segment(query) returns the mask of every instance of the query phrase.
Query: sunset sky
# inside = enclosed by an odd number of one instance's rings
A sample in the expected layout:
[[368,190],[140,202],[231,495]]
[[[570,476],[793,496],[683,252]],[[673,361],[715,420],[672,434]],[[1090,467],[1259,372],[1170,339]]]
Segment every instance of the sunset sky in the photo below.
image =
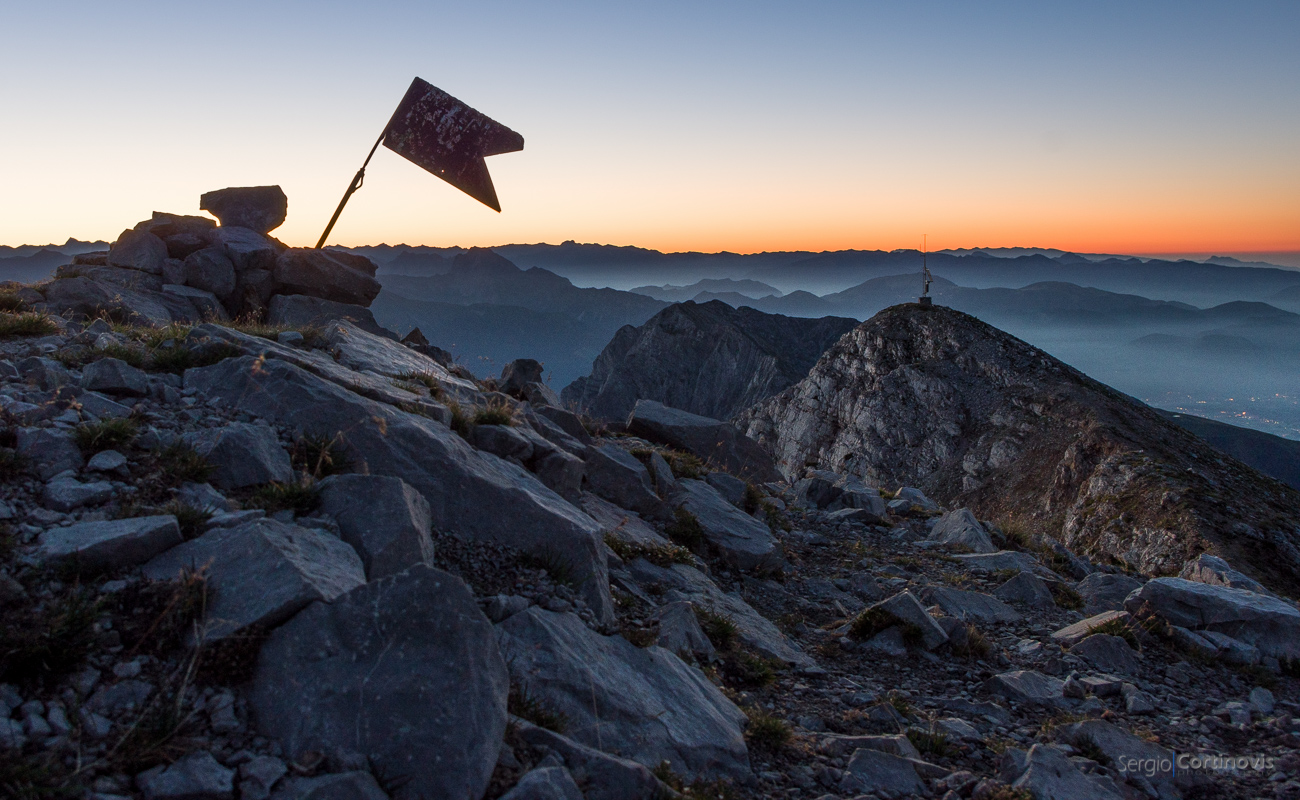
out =
[[1096,2],[1083,3],[767,2],[542,3],[336,2],[47,2],[0,6],[5,45],[0,51],[0,245],[110,238],[156,210],[198,214],[198,194],[225,186],[281,184],[289,198],[289,219],[274,235],[291,245],[313,245],[343,190],[414,76],[424,78],[525,135],[525,150],[488,159],[504,211],[499,215],[382,148],[331,238],[332,243],[466,245],[573,240],[680,250],[888,249],[917,246],[926,232],[931,247],[1039,246],[1086,252],[1226,254],[1273,252],[1275,261],[1299,262],[1300,222],[1300,3]]

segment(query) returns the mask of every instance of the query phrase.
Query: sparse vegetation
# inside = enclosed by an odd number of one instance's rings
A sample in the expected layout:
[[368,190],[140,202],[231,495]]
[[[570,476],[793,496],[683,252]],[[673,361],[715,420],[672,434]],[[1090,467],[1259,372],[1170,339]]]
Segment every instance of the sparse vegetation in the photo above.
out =
[[1102,766],[1108,766],[1111,760],[1092,739],[1084,735],[1078,735],[1072,739],[1069,743],[1080,756],[1091,760]]
[[666,529],[666,533],[671,541],[693,552],[699,552],[705,544],[705,538],[703,529],[695,515],[690,512],[683,507],[678,507],[674,513],[674,520]]
[[950,755],[953,749],[946,734],[932,730],[925,730],[918,728],[911,728],[906,733],[907,738],[922,755],[929,755],[942,758]]
[[474,425],[491,425],[514,426],[514,419],[511,409],[503,403],[492,403],[475,409],[473,419]]
[[1090,635],[1102,634],[1120,637],[1126,641],[1133,650],[1141,650],[1140,641],[1134,629],[1120,619],[1113,619],[1091,629]]
[[248,498],[246,505],[253,508],[260,508],[271,514],[286,510],[291,510],[300,515],[306,514],[314,510],[319,501],[317,489],[310,480],[285,483],[273,482],[257,487]]
[[24,311],[26,309],[26,305],[16,291],[6,289],[0,291],[0,312],[12,314]]
[[965,631],[966,635],[964,644],[959,647],[955,645],[952,649],[954,653],[965,657],[977,660],[987,658],[991,652],[991,646],[985,634],[972,624],[967,624]]
[[84,455],[89,456],[105,450],[117,450],[129,445],[138,433],[138,424],[128,417],[102,420],[98,422],[82,424],[76,428],[76,442]]
[[331,438],[308,435],[300,436],[295,442],[290,452],[292,462],[295,470],[317,480],[336,474],[347,472],[352,464],[343,447],[341,434]]
[[430,372],[416,371],[401,374],[397,376],[397,380],[412,384],[420,385],[427,389],[432,398],[437,399],[443,397],[444,393],[441,383],[437,376]]
[[158,513],[172,515],[176,517],[182,536],[187,540],[196,538],[204,532],[207,522],[213,517],[213,511],[198,508],[178,500],[174,500],[156,509]]
[[177,440],[171,444],[157,450],[152,454],[161,477],[167,485],[176,486],[186,482],[202,483],[207,481],[214,468],[208,461],[191,446],[182,440]]
[[90,588],[75,584],[44,600],[28,600],[4,609],[0,614],[0,681],[28,684],[45,677],[58,677],[72,671],[82,663],[94,641],[93,624],[99,613],[99,607]]
[[1047,586],[1058,607],[1068,610],[1080,610],[1086,605],[1083,597],[1071,587],[1059,581],[1047,581]]
[[778,752],[787,745],[792,737],[792,731],[790,726],[787,722],[760,709],[751,709],[746,712],[749,720],[749,724],[745,732],[745,736],[750,746],[756,749],[770,753]]
[[6,748],[0,751],[0,796],[14,800],[60,800],[84,797],[86,789],[77,779],[75,772],[66,767],[57,753],[50,751],[37,755]]
[[738,796],[732,784],[723,778],[710,781],[699,779],[689,784],[673,770],[669,761],[665,760],[651,771],[661,782],[686,800],[735,800]]
[[697,603],[693,608],[698,621],[703,631],[715,648],[720,651],[728,651],[736,647],[738,640],[738,628],[734,620],[724,614],[720,614]]
[[909,647],[916,647],[923,643],[924,635],[922,630],[914,624],[905,621],[881,607],[869,607],[862,612],[850,623],[849,636],[858,641],[866,641],[890,627],[900,627],[904,643]]
[[452,402],[447,404],[451,415],[449,427],[462,438],[468,438],[472,430],[472,421],[470,416],[466,414],[464,408],[458,403]]
[[646,544],[624,540],[612,533],[605,533],[604,540],[606,545],[625,562],[630,562],[642,557],[656,566],[668,567],[674,564],[695,564],[695,559],[688,549],[675,545],[662,545]]
[[22,312],[18,313],[0,313],[0,339],[36,336],[44,336],[52,334],[59,330],[57,325],[48,314],[36,312]]
[[665,458],[674,476],[678,478],[699,479],[708,471],[704,462],[695,455],[678,450],[666,449],[661,451],[661,455]]
[[544,547],[537,553],[526,553],[521,556],[522,563],[533,568],[545,570],[547,574],[553,582],[576,588],[577,584],[572,562],[550,547]]
[[512,685],[508,695],[508,712],[540,727],[562,734],[568,729],[569,721],[565,714],[553,708],[544,701],[530,694],[524,686]]
[[721,652],[722,672],[731,683],[742,688],[761,688],[772,684],[776,678],[776,671],[773,661],[739,649]]

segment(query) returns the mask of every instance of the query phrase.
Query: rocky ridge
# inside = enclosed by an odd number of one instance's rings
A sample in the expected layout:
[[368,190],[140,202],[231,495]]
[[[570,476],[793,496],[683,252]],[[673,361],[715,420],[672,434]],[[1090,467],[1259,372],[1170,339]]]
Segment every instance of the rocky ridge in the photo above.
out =
[[858,475],[870,484],[914,484],[945,503],[968,506],[1011,527],[1049,531],[1076,552],[1151,574],[1176,574],[1184,563],[1204,552],[1221,556],[1269,586],[1294,594],[1300,583],[1300,493],[1221,453],[1143,404],[1089,378],[1043,352],[968,315],[948,309],[907,305],[890,308],[862,324],[827,351],[803,381],[740,415],[748,434],[771,448],[784,475],[798,477],[808,465]]
[[690,302],[671,305],[639,327],[626,326],[619,330],[594,362],[590,376],[576,380],[561,392],[563,402],[599,418],[625,420],[638,399],[653,400],[688,412],[724,420],[802,379],[821,353],[857,323],[853,320],[833,317],[806,319],[765,314],[746,307],[736,309],[719,301],[698,304]]
[[[311,326],[220,320],[153,327],[121,297],[124,322],[74,312],[55,316],[23,289],[9,290],[0,317],[0,520],[5,526],[0,562],[0,786],[12,794],[95,798],[585,798],[1085,798],[1300,796],[1295,646],[1300,611],[1227,563],[1204,554],[1162,579],[1096,565],[1046,537],[1005,531],[974,508],[945,507],[920,488],[825,469],[767,481],[733,475],[715,446],[725,439],[751,464],[757,455],[735,439],[695,433],[724,423],[658,412],[644,434],[611,433],[554,404],[535,361],[509,365],[497,382],[477,383],[437,359],[434,346],[371,333],[342,318]],[[1159,765],[1175,752],[1209,758],[1243,755],[1259,761],[1234,770],[1184,765],[1176,777]]]

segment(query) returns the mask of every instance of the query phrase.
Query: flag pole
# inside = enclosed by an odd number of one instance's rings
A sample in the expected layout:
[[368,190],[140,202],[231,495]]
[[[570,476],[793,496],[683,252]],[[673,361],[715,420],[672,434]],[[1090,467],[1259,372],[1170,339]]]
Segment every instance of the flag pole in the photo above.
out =
[[366,167],[388,132],[386,127],[367,156],[361,167],[355,175],[314,249],[322,249],[325,243],[346,204],[350,198],[363,184]]

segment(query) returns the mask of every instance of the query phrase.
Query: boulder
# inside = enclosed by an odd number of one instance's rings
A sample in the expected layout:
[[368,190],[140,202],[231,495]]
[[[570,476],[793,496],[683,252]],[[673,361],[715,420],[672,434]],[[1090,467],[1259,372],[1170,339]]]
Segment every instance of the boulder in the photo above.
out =
[[382,288],[374,276],[376,265],[368,259],[339,251],[298,248],[289,248],[279,255],[273,273],[275,281],[283,287],[283,293],[305,295],[343,303],[368,307]]
[[507,722],[506,706],[509,678],[491,627],[466,584],[454,576],[421,565],[357,588],[327,603],[315,603],[271,634],[261,651],[249,698],[261,734],[278,740],[287,755],[340,750],[365,755],[373,769],[393,783],[395,800],[429,797],[479,798],[484,793],[498,757]]
[[392,332],[379,325],[369,309],[361,305],[340,302],[299,294],[278,294],[270,298],[266,320],[270,325],[293,327],[323,326],[335,320],[344,320],[369,333],[389,338],[393,336]]
[[1132,734],[1105,720],[1089,720],[1061,726],[1058,730],[1059,740],[1067,742],[1087,742],[1110,761],[1110,765],[1122,776],[1128,776],[1149,783],[1162,798],[1177,798],[1181,790],[1193,787],[1199,781],[1183,772],[1175,776],[1175,770],[1158,768],[1161,763],[1172,764],[1173,753],[1160,745]]
[[714,464],[732,474],[744,479],[760,483],[781,479],[772,460],[757,442],[750,439],[729,423],[672,408],[651,400],[638,400],[627,422],[629,432],[655,442],[692,453],[707,463]]
[[322,338],[338,363],[352,370],[374,372],[392,377],[414,374],[431,375],[447,388],[477,389],[473,384],[452,375],[437,361],[400,344],[387,337],[370,332],[346,320],[338,319],[323,325]]
[[543,484],[570,502],[577,502],[582,493],[582,483],[585,476],[586,467],[582,459],[562,450],[556,450],[536,459],[531,464],[531,470]]
[[979,592],[961,590],[945,586],[928,586],[921,591],[920,599],[928,605],[937,605],[949,616],[960,620],[984,623],[1007,623],[1020,621],[1021,615],[1005,603],[993,596]]
[[183,542],[176,518],[170,514],[117,520],[81,522],[68,527],[49,529],[39,536],[39,555],[48,560],[75,560],[78,564],[91,569],[114,570],[133,566],[142,563]]
[[1128,613],[1120,611],[1107,611],[1074,623],[1053,633],[1052,640],[1066,647],[1071,647],[1091,635],[1096,628],[1116,621],[1127,624],[1131,618]]
[[210,292],[198,288],[170,283],[165,283],[161,289],[164,294],[176,299],[187,302],[194,307],[199,319],[206,321],[227,321],[231,318],[229,312],[216,296]]
[[220,299],[225,300],[234,294],[237,281],[234,265],[221,247],[208,247],[192,253],[185,259],[184,266],[185,284],[210,293]]
[[746,717],[701,673],[661,647],[638,648],[619,636],[602,636],[587,628],[576,615],[551,613],[535,606],[506,620],[498,626],[501,649],[514,681],[524,692],[568,718],[567,734],[577,741],[653,767],[667,760],[675,771],[687,777],[728,777],[741,780],[751,775],[743,733]]
[[253,271],[273,271],[278,252],[283,248],[262,234],[245,227],[227,227],[223,226],[211,232],[209,239],[213,246],[222,248],[238,273]]
[[591,443],[591,437],[579,416],[568,410],[555,406],[539,406],[534,409],[538,415],[545,417],[579,442],[585,445]]
[[1023,571],[1005,582],[994,591],[994,596],[1006,602],[1042,609],[1055,607],[1055,600],[1046,583],[1036,575],[1031,572]]
[[42,480],[48,480],[58,474],[68,470],[80,470],[84,464],[84,459],[73,434],[67,431],[50,428],[20,428],[18,431],[16,453],[25,459],[31,470]]
[[947,642],[949,637],[910,591],[905,590],[869,607],[864,613],[870,613],[877,610],[885,612],[904,623],[915,626],[922,634],[925,649],[933,649]]
[[1257,647],[1217,631],[1211,630],[1204,630],[1199,632],[1200,636],[1213,645],[1216,650],[1216,655],[1228,663],[1246,666],[1259,664],[1261,660],[1261,652]]
[[657,645],[685,659],[692,659],[702,664],[708,664],[715,656],[715,648],[701,628],[691,603],[682,601],[668,603],[656,610],[654,616],[658,623]]
[[115,314],[135,324],[163,326],[176,322],[198,322],[192,305],[177,298],[171,298],[147,287],[131,288],[81,275],[56,279],[43,289],[48,312],[61,315],[68,313],[87,316],[96,316],[106,313]]
[[716,549],[725,561],[739,569],[747,570],[776,568],[784,561],[781,548],[768,526],[732,505],[710,485],[702,481],[684,478],[678,482],[680,492],[672,499],[678,508],[684,509],[696,518],[710,547]]
[[[353,771],[309,777],[293,777],[283,781],[272,796],[270,800],[389,800],[389,795],[385,793],[369,772]],[[246,796],[241,794],[241,800],[247,800]]]
[[330,515],[337,521],[342,539],[353,547],[360,556],[369,581],[393,575],[417,564],[433,566],[434,548],[430,535],[432,521],[429,503],[412,487],[397,477],[349,474],[331,476],[318,484],[321,510]]
[[985,692],[1011,700],[1032,705],[1037,705],[1053,708],[1064,708],[1066,703],[1063,691],[1064,681],[1030,670],[1017,670],[996,675],[986,681],[983,687]]
[[593,493],[623,508],[635,511],[645,516],[664,517],[663,503],[655,492],[648,472],[644,465],[627,451],[615,444],[589,445],[585,453],[585,480],[587,488]]
[[210,595],[203,638],[210,641],[226,638],[255,625],[266,629],[284,622],[316,600],[332,600],[366,582],[362,561],[349,545],[322,531],[291,525],[263,518],[234,527],[212,529],[200,537],[173,548],[152,559],[144,568],[145,575],[154,580],[169,580],[186,570],[206,570]]
[[1176,578],[1158,578],[1150,581],[1130,595],[1125,604],[1132,612],[1150,610],[1172,624],[1200,632],[1213,630],[1258,648],[1261,655],[1284,660],[1300,659],[1300,610],[1277,598],[1240,589],[1202,583]]
[[1105,611],[1123,611],[1124,601],[1131,592],[1141,587],[1142,583],[1126,575],[1096,572],[1089,575],[1079,582],[1075,588],[1085,601],[1084,614],[1095,615]]
[[524,720],[516,718],[512,720],[518,738],[531,746],[545,749],[559,756],[574,778],[582,787],[585,800],[657,800],[669,796],[669,791],[646,766],[630,760],[617,757],[580,743],[552,731],[538,727]]
[[1263,585],[1233,568],[1223,559],[1204,552],[1195,559],[1187,562],[1178,577],[1188,580],[1213,585],[1218,585],[1241,589],[1259,594],[1271,594]]
[[1092,634],[1070,648],[1070,653],[1086,660],[1102,671],[1130,675],[1137,674],[1140,668],[1138,661],[1132,649],[1124,639],[1117,636],[1102,634]]
[[57,511],[66,512],[88,505],[97,505],[108,501],[114,493],[113,485],[106,481],[99,481],[84,483],[73,477],[65,475],[51,480],[42,490],[42,504],[46,507]]
[[663,547],[671,545],[670,540],[636,514],[613,504],[589,492],[583,492],[578,502],[581,508],[587,513],[605,530],[616,537],[634,544],[652,547]]
[[127,230],[123,232],[110,248],[107,259],[107,265],[136,270],[155,275],[161,274],[163,262],[168,258],[167,245],[158,236],[146,231]]
[[927,794],[926,784],[919,776],[912,760],[873,749],[861,748],[854,752],[846,768],[840,787],[842,792],[856,794],[861,791],[871,791],[883,797],[906,797]]
[[909,506],[917,506],[926,511],[935,511],[939,510],[938,504],[934,501],[926,496],[923,491],[914,487],[904,486],[899,489],[895,496],[895,500],[901,500],[909,504]]
[[137,785],[146,800],[234,800],[234,770],[223,767],[208,751],[196,751],[165,767],[160,766],[142,773],[137,779]]
[[104,358],[86,365],[83,369],[81,384],[84,389],[119,396],[143,397],[149,393],[148,374],[116,358]]
[[967,548],[974,553],[992,554],[997,551],[984,527],[975,517],[969,508],[963,508],[946,513],[939,518],[930,533],[931,539],[942,544]]
[[705,476],[705,482],[719,492],[727,502],[743,510],[743,505],[747,487],[745,482],[724,472],[712,472]]
[[1025,772],[1014,782],[1013,788],[1027,790],[1033,798],[1049,798],[1053,800],[1123,800],[1123,796],[1115,788],[1113,782],[1103,776],[1089,775],[1082,772],[1059,750],[1048,745],[1034,744],[1028,752]]
[[200,199],[200,209],[209,212],[219,220],[222,226],[247,228],[261,234],[265,234],[281,225],[287,216],[287,197],[279,186],[259,186],[255,187],[232,187],[204,193]]
[[533,444],[520,432],[511,425],[475,425],[466,439],[477,448],[502,458],[512,458],[522,462],[528,461],[533,455]]
[[520,399],[528,399],[523,395],[528,384],[543,382],[543,365],[535,359],[517,359],[508,363],[503,367],[498,384],[499,391]]
[[216,224],[211,218],[192,215],[179,215],[163,212],[154,211],[149,220],[142,221],[135,226],[134,231],[146,231],[155,235],[164,240],[181,235],[192,235],[200,237],[208,237],[216,228]]
[[580,592],[599,619],[612,622],[613,612],[600,527],[594,521],[517,465],[477,451],[443,424],[363,397],[279,358],[242,357],[185,373],[185,386],[238,406],[245,412],[317,437],[338,438],[357,471],[399,477],[416,489],[429,503],[435,528],[469,539],[501,543],[535,555],[564,561]]
[[511,790],[501,797],[501,800],[584,800],[583,795],[568,770],[564,766],[537,767],[525,774]]
[[204,429],[184,435],[184,439],[214,467],[211,480],[216,486],[225,489],[233,489],[273,482],[288,483],[294,478],[290,457],[282,446],[276,432],[268,426],[235,422],[222,427]]

